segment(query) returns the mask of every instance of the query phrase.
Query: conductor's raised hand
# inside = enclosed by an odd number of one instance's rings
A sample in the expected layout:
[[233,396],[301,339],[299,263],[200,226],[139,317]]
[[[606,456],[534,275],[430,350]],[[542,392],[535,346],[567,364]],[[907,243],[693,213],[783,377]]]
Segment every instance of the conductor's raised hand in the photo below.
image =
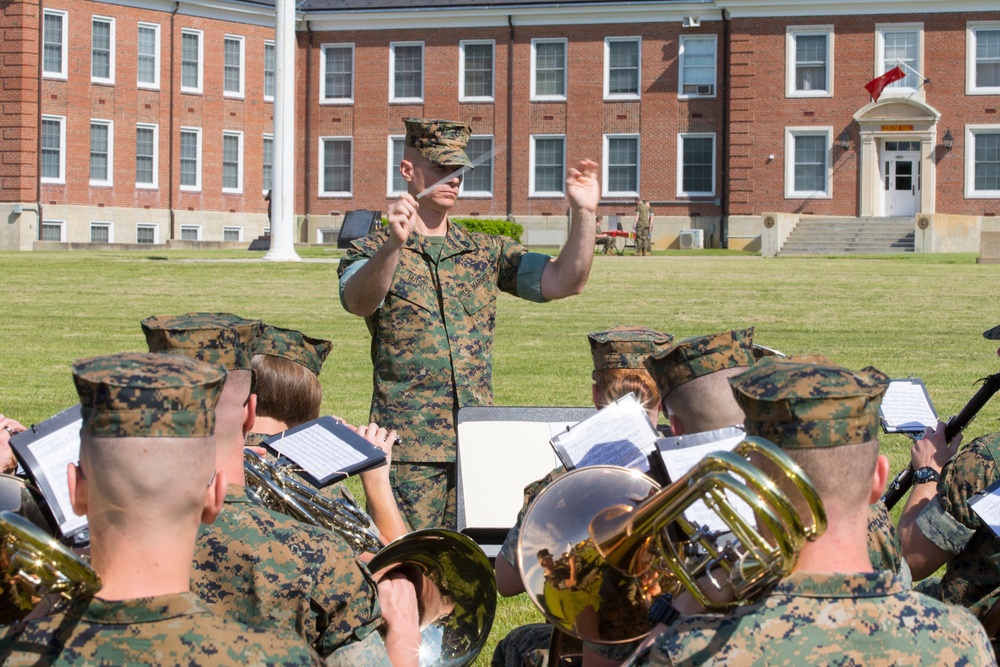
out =
[[581,160],[575,167],[568,170],[566,182],[567,188],[567,196],[573,208],[595,212],[600,199],[599,165],[591,160]]
[[404,246],[415,226],[418,204],[415,198],[409,193],[403,193],[400,198],[390,205],[387,216],[388,222],[389,242],[398,247]]

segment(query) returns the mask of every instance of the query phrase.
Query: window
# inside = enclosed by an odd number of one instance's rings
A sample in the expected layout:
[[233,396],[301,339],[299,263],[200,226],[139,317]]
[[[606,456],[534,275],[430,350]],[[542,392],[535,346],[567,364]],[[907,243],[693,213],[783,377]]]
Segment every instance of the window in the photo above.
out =
[[785,198],[831,198],[830,179],[830,161],[829,156],[832,143],[832,127],[790,127],[786,129],[785,178]]
[[113,233],[113,224],[110,222],[90,222],[90,243],[108,244],[114,242]]
[[387,196],[391,197],[395,197],[407,191],[407,183],[400,174],[399,167],[400,163],[403,159],[404,151],[405,136],[399,135],[390,135],[388,138],[388,163]]
[[641,39],[636,37],[623,38],[607,37],[605,43],[604,99],[636,99],[640,98],[641,72]]
[[680,88],[678,92],[681,97],[716,97],[716,36],[680,36],[679,56]]
[[46,9],[43,14],[43,75],[47,78],[67,78],[67,31],[68,15],[65,11],[50,10]]
[[713,196],[715,192],[715,134],[691,134],[679,134],[678,167],[678,182],[677,193],[679,197],[708,196]]
[[1000,94],[1000,23],[996,22],[989,23],[975,23],[968,26],[967,43],[967,94]]
[[459,101],[492,101],[494,97],[494,41],[460,41],[459,94]]
[[348,137],[320,137],[320,164],[319,175],[320,181],[319,188],[321,196],[351,196],[352,176],[352,139]]
[[244,38],[240,36],[227,35],[224,39],[224,95],[231,97],[242,97],[244,93]]
[[423,101],[423,42],[415,43],[394,43],[390,45],[391,50],[390,67],[390,102],[398,102],[417,103]]
[[1000,125],[967,125],[966,130],[966,158],[965,197],[970,198],[1000,198]]
[[532,135],[530,147],[529,195],[534,196],[556,196],[561,198],[564,194],[565,172],[565,136]]
[[159,89],[160,26],[157,24],[139,23],[137,37],[137,85],[141,87]]
[[42,115],[42,129],[40,158],[41,168],[41,183],[65,184],[65,116],[56,116]]
[[41,224],[39,241],[66,242],[66,222],[59,220],[52,220],[44,219]]
[[275,95],[276,85],[276,46],[274,41],[265,41],[264,48],[264,99],[267,101],[273,101]]
[[876,41],[877,73],[882,74],[898,65],[903,70],[905,77],[888,85],[883,94],[901,91],[908,93],[916,91],[922,83],[915,72],[922,71],[921,55],[922,47],[922,24],[889,24],[877,26]]
[[326,44],[321,47],[320,71],[321,83],[321,102],[332,103],[353,103],[353,96],[354,44]]
[[628,196],[637,197],[639,193],[639,135],[604,135],[603,180],[604,196]]
[[115,37],[115,19],[94,16],[92,20],[92,65],[91,78],[93,83],[113,84],[115,67],[114,49]]
[[567,50],[567,39],[533,39],[531,55],[531,99],[541,101],[549,100],[562,101],[566,99],[567,76],[566,58]]
[[833,47],[834,35],[832,26],[810,26],[806,27],[788,27],[786,31],[786,97],[829,97],[833,95]]
[[242,193],[243,168],[242,151],[243,136],[242,132],[223,132],[222,179],[222,191],[228,193]]
[[460,195],[468,197],[492,197],[493,191],[493,136],[478,136],[472,135],[466,147],[466,152],[471,161],[483,158],[482,162],[476,164],[475,168],[465,172],[461,186]]
[[273,135],[267,134],[263,138],[262,165],[262,189],[265,194],[273,188]]
[[223,241],[230,242],[243,242],[243,227],[239,226],[225,226],[223,229]]
[[200,128],[181,128],[180,135],[180,190],[201,191],[201,163],[202,145]]
[[156,188],[158,184],[158,125],[139,123],[136,129],[136,187],[141,188]]
[[181,92],[201,94],[202,90],[203,35],[201,31],[184,29],[181,34]]
[[90,185],[106,186],[112,184],[113,158],[113,126],[112,121],[104,120],[91,120],[90,127],[90,161],[89,165]]
[[180,225],[180,240],[185,241],[200,241],[202,236],[202,229],[201,225]]
[[158,225],[151,223],[138,223],[136,227],[136,244],[158,244],[159,242]]

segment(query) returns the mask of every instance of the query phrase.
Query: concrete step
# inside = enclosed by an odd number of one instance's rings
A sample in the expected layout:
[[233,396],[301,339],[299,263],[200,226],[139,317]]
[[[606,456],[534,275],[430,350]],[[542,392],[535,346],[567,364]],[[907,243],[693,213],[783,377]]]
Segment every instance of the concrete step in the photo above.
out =
[[913,252],[914,246],[913,218],[844,218],[831,216],[822,218],[809,218],[801,220],[794,229],[778,254],[782,255],[821,254],[871,254]]

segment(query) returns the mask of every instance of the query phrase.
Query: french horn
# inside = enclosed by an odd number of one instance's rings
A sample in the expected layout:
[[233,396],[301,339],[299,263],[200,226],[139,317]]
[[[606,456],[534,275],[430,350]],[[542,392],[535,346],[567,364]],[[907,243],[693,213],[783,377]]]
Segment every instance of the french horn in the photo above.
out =
[[[686,590],[707,610],[719,611],[750,602],[792,570],[803,545],[824,532],[827,518],[817,492],[799,466],[773,444],[761,438],[748,437],[731,451],[710,454],[674,483],[663,489],[638,471],[608,466],[583,467],[561,476],[541,491],[524,516],[519,542],[518,565],[529,597],[555,627],[584,641],[615,644],[637,640],[648,633],[648,609],[658,595]],[[803,515],[772,479],[746,460],[752,455],[761,457],[784,475],[802,497]],[[686,518],[684,513],[699,501],[704,503],[729,530],[715,532]],[[751,507],[754,519],[740,513],[734,498]]]

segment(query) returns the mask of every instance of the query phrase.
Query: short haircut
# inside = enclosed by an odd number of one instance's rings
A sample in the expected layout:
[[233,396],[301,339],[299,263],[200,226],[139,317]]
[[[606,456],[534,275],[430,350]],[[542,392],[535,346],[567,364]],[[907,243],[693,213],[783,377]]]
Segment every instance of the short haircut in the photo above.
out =
[[657,410],[660,400],[658,389],[649,372],[644,369],[624,368],[594,370],[592,374],[594,382],[598,388],[598,393],[605,406],[630,393],[634,393],[640,402],[647,411]]
[[252,391],[252,370],[230,370],[227,374],[221,397],[216,407],[216,441],[219,446],[224,446],[237,443],[242,447],[243,441],[243,409]]
[[662,401],[668,415],[677,415],[683,423],[685,432],[690,434],[714,430],[743,423],[744,415],[735,398],[728,379],[745,371],[747,367],[740,366],[724,369],[698,377],[682,384],[669,393]]
[[290,428],[315,419],[319,416],[323,395],[321,384],[315,374],[305,366],[290,360],[270,355],[254,355],[252,365],[254,373],[255,392],[257,396],[257,416],[271,418],[283,422]]

